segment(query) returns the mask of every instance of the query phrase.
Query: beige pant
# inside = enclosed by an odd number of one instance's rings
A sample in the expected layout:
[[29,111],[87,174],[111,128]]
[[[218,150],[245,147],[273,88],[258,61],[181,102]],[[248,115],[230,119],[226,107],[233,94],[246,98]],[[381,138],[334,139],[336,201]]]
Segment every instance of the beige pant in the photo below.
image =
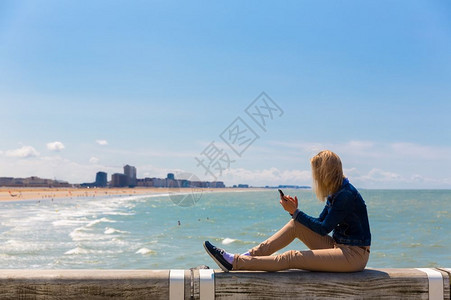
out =
[[[250,270],[275,271],[289,269],[301,269],[314,271],[335,272],[354,272],[363,270],[367,263],[369,256],[369,247],[349,246],[341,244],[336,244],[332,237],[328,236],[322,236],[318,234],[296,221],[290,220],[284,227],[275,234],[259,245],[249,250],[250,256],[235,254],[233,265],[233,270]],[[275,256],[270,256],[275,252],[289,245],[295,238],[299,238],[310,250],[306,251],[297,251],[291,250]]]

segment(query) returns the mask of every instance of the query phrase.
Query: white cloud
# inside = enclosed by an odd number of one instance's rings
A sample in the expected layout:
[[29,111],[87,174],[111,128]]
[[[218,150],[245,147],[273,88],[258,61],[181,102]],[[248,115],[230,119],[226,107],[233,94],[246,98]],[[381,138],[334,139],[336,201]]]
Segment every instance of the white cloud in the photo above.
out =
[[108,142],[105,140],[96,140],[96,143],[99,145],[104,146],[108,145]]
[[388,181],[404,181],[405,179],[400,175],[396,173],[382,170],[375,168],[371,170],[370,170],[367,175],[366,175],[362,177],[370,181],[377,181],[381,182]]
[[272,168],[257,170],[250,170],[242,168],[235,168],[224,171],[223,176],[217,180],[225,181],[228,184],[236,184],[241,183],[256,186],[287,184],[298,185],[311,185],[311,170],[280,170],[274,167]]
[[340,144],[332,145],[331,146],[330,150],[334,151],[341,155],[345,154],[350,155],[370,157],[378,157],[381,155],[380,150],[382,149],[378,148],[382,145],[378,145],[373,142],[369,141],[359,141],[353,140],[348,142]]
[[24,146],[18,149],[6,151],[6,156],[11,157],[20,158],[24,158],[35,157],[41,155],[31,146]]
[[176,178],[181,179],[186,179],[181,177],[183,177],[184,176],[179,176],[183,173],[185,173],[185,171],[181,169],[175,168],[170,169],[168,168],[163,168],[151,165],[142,165],[138,166],[135,167],[137,167],[138,177],[140,178],[149,177],[166,178],[167,174],[170,173],[174,173]]
[[48,150],[58,152],[64,149],[65,147],[62,142],[54,141],[56,142],[51,142],[46,144]]
[[[368,188],[449,188],[451,180],[448,169],[451,169],[451,147],[399,142],[386,143],[367,140],[351,140],[337,143],[300,142],[270,141],[263,147],[253,147],[252,156],[244,157],[236,162],[234,166],[245,163],[247,169],[235,168],[227,172],[219,179],[227,184],[246,183],[253,185],[271,185],[284,184],[311,185],[310,167],[309,159],[321,150],[329,149],[340,155],[344,168],[344,172],[356,186]],[[300,172],[309,176],[298,176]],[[259,170],[252,167],[261,165]],[[277,165],[277,169],[271,167]],[[291,170],[294,168],[301,171]]]
[[426,145],[422,145],[411,143],[394,143],[390,145],[390,146],[394,154],[416,159],[431,160],[450,160],[451,156],[451,147],[435,147]]
[[[451,188],[451,182],[451,147],[425,145],[410,143],[387,143],[353,140],[335,144],[306,143],[298,142],[288,143],[271,141],[265,145],[254,147],[241,158],[231,157],[236,161],[231,165],[232,169],[224,171],[218,179],[229,185],[244,183],[257,186],[285,184],[302,185],[311,185],[311,173],[309,159],[320,150],[329,149],[338,153],[342,159],[345,173],[354,185],[360,188]],[[34,175],[49,178],[56,178],[74,183],[90,182],[97,171],[102,170],[111,173],[122,172],[122,163],[130,162],[128,158],[133,158],[132,164],[137,167],[139,178],[148,177],[166,177],[166,173],[175,173],[192,172],[202,180],[212,180],[201,167],[197,166],[193,158],[199,156],[200,151],[189,151],[189,149],[175,149],[167,151],[157,151],[153,149],[130,150],[105,148],[100,160],[98,154],[79,159],[80,163],[54,156],[42,157],[32,146],[24,146],[18,149],[0,152],[0,170],[7,170],[6,176],[24,177]],[[116,165],[105,166],[100,163],[107,160]],[[146,165],[151,157],[156,165]]]
[[317,154],[319,152],[327,149],[337,153],[341,156],[344,154],[349,155],[355,155],[360,156],[371,157],[380,156],[379,150],[381,145],[379,145],[371,141],[364,141],[352,140],[347,142],[341,143],[328,143],[306,142],[288,142],[272,141],[268,144],[279,146],[285,153],[288,148],[294,149],[299,152],[296,155],[304,154],[310,158]]
[[96,157],[91,157],[89,160],[90,163],[93,164],[97,164],[99,161],[100,160]]
[[413,188],[425,189],[432,188],[448,188],[451,183],[451,177],[429,177],[414,173],[413,175],[405,172],[403,174],[391,171],[375,168],[372,169],[367,172],[363,172],[355,168],[351,169],[345,169],[345,174],[355,186],[365,188],[408,188],[406,189]]
[[358,169],[354,167],[352,168],[348,168],[350,169],[344,168],[343,169],[344,175],[347,176],[359,176],[361,175]]

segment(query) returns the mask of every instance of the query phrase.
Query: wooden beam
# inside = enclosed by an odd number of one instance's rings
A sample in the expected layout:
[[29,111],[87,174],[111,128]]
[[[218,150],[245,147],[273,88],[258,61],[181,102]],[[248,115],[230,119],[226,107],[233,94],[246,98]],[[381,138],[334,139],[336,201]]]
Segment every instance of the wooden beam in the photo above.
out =
[[[330,299],[330,298],[429,299],[429,295],[438,295],[437,291],[430,292],[429,287],[437,287],[437,278],[443,277],[443,299],[450,300],[450,277],[451,269],[441,268],[432,269],[429,275],[424,270],[404,268],[406,269],[366,269],[362,272],[350,273],[332,273],[292,270],[276,272],[234,271],[227,273],[217,270],[173,270],[171,275],[171,270],[0,270],[0,299],[80,299],[84,300],[95,299],[169,299],[171,294],[174,299],[202,299],[206,294],[209,299],[276,299],[301,298]],[[431,274],[435,275],[435,283],[430,283]],[[170,279],[176,286],[170,286]]]

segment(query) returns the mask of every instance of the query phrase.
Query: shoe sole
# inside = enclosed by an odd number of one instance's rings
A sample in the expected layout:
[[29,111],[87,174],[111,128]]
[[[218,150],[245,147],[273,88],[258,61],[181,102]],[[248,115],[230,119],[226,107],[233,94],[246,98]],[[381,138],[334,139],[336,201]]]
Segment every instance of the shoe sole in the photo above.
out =
[[224,272],[229,272],[229,270],[218,261],[214,256],[207,248],[205,244],[205,243],[203,244],[204,248],[209,255],[217,264]]

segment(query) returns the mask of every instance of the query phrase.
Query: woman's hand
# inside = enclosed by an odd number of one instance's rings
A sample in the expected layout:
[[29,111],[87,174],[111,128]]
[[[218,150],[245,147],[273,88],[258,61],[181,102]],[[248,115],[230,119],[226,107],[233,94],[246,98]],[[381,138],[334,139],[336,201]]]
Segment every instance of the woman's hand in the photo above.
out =
[[286,211],[288,211],[292,216],[298,207],[298,200],[296,196],[293,199],[291,196],[287,195],[280,200],[280,203]]

